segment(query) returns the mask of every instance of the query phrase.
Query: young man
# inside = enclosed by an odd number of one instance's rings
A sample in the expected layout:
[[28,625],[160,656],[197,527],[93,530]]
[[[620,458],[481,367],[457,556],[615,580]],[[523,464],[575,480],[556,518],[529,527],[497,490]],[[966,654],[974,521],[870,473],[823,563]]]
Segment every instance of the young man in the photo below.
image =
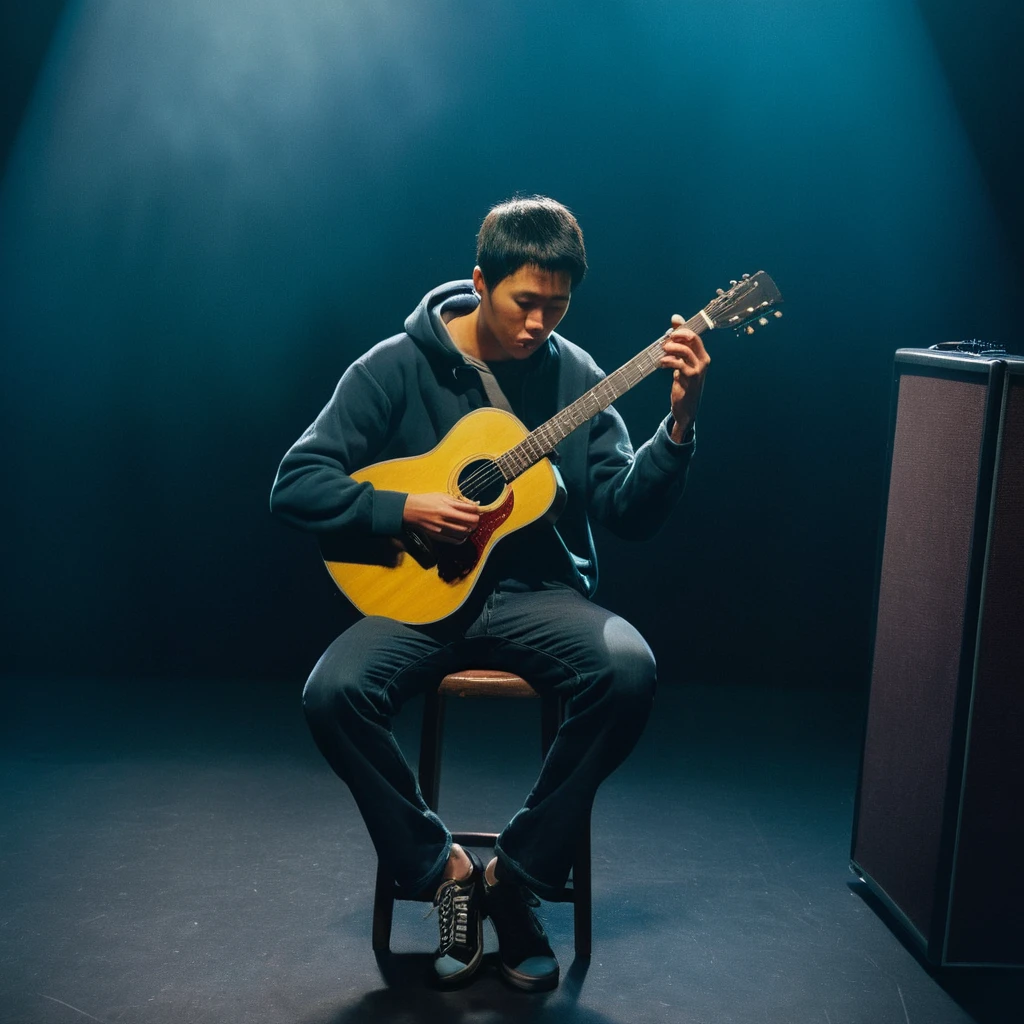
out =
[[[490,915],[498,935],[501,974],[512,984],[529,992],[556,987],[559,967],[531,906],[563,887],[571,866],[573,843],[598,787],[631,751],[648,718],[655,682],[655,663],[646,642],[630,624],[590,602],[598,574],[589,521],[596,520],[623,537],[648,538],[663,524],[683,488],[694,445],[693,424],[709,359],[700,339],[675,315],[664,339],[662,365],[673,371],[669,413],[652,439],[634,453],[620,416],[610,407],[568,436],[556,447],[567,499],[557,522],[538,521],[497,544],[469,601],[441,623],[416,628],[379,615],[362,618],[333,642],[312,672],[302,698],[313,738],[336,773],[350,786],[380,859],[409,894],[432,893],[439,909],[440,945],[434,960],[436,979],[443,987],[466,983],[481,966],[483,917]],[[534,429],[596,384],[603,375],[586,352],[554,332],[587,268],[582,235],[573,214],[550,198],[513,199],[492,209],[482,224],[472,281],[446,283],[429,293],[405,322],[405,331],[378,344],[348,367],[328,405],[285,456],[272,490],[271,509],[294,527],[355,542],[417,531],[435,543],[462,544],[480,521],[478,506],[451,494],[377,490],[348,476],[367,464],[431,451],[464,414],[491,403],[495,382],[522,423]],[[494,858],[484,867],[473,852],[453,844],[448,829],[426,805],[393,737],[389,723],[408,698],[439,682],[443,674],[469,666],[518,672],[540,691],[569,695],[566,715],[531,793],[498,838]]]

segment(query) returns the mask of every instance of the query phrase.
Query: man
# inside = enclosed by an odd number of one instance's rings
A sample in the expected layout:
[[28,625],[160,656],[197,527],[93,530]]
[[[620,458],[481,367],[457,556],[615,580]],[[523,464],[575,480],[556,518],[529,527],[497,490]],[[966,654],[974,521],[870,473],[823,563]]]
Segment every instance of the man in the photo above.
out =
[[[364,617],[333,642],[312,672],[302,698],[313,737],[333,769],[350,787],[380,859],[409,894],[431,893],[439,910],[440,945],[433,964],[441,986],[467,983],[481,965],[483,918],[490,915],[498,935],[501,975],[521,990],[538,991],[556,987],[559,967],[532,907],[563,887],[571,866],[573,843],[601,782],[630,753],[649,715],[655,680],[655,660],[634,627],[589,601],[598,579],[590,519],[626,537],[647,538],[663,524],[683,488],[694,445],[693,424],[709,359],[699,338],[675,315],[663,341],[662,365],[673,371],[669,414],[653,438],[634,453],[620,416],[609,407],[564,439],[556,449],[567,498],[556,525],[540,520],[498,543],[470,600],[440,624],[416,627],[378,616]],[[446,283],[430,292],[405,322],[405,331],[378,344],[348,368],[329,403],[284,458],[272,491],[271,509],[292,525],[349,542],[416,532],[435,543],[462,544],[480,522],[478,505],[451,494],[384,491],[348,475],[372,463],[431,451],[463,415],[486,404],[506,404],[532,430],[596,384],[603,374],[584,351],[554,332],[587,268],[582,234],[572,213],[551,198],[515,198],[492,209],[482,224],[472,281]],[[519,672],[539,691],[569,695],[565,718],[532,791],[497,840],[494,858],[484,867],[473,852],[453,844],[447,827],[428,809],[390,731],[390,721],[407,699],[438,683],[444,674],[469,666]]]

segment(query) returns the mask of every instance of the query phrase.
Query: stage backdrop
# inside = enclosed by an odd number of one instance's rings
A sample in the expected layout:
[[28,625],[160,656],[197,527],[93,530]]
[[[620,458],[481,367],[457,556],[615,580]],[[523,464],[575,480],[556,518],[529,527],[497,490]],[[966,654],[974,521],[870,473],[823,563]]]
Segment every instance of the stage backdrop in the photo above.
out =
[[[547,193],[570,205],[584,225],[592,269],[561,328],[611,370],[664,330],[672,313],[692,314],[732,277],[766,268],[786,297],[786,317],[752,338],[709,337],[712,359],[689,495],[659,540],[632,547],[601,534],[602,600],[640,625],[660,657],[664,678],[864,686],[893,350],[974,335],[1014,343],[1016,214],[987,142],[1001,139],[997,121],[964,115],[994,105],[991,93],[965,84],[964,65],[983,76],[997,73],[956,48],[958,23],[944,4],[803,2],[416,3],[411,0],[185,0],[169,5],[99,0],[8,9],[10,52],[30,38],[39,59],[9,65],[5,174],[0,195],[0,396],[4,443],[2,666],[8,676],[272,677],[299,682],[347,616],[308,539],[272,521],[266,502],[279,457],[316,414],[351,359],[399,327],[426,289],[472,272],[475,230],[490,205],[518,191]],[[618,404],[639,444],[667,411],[668,378],[653,378]]]

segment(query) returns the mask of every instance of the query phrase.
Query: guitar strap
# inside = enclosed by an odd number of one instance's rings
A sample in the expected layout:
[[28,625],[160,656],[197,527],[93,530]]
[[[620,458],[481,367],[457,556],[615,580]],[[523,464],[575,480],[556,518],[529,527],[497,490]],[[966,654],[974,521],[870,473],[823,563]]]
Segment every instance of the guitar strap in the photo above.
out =
[[479,372],[485,393],[491,405],[509,413],[515,415],[511,406],[500,386],[495,376],[485,362],[463,353],[463,358],[467,364],[473,367]]
[[[512,407],[493,374],[485,362],[461,351],[464,362],[478,371],[487,398],[492,406],[514,415]],[[478,299],[463,295],[454,295],[429,311],[436,332],[440,337],[447,333],[447,325],[445,314],[461,315],[476,308]]]

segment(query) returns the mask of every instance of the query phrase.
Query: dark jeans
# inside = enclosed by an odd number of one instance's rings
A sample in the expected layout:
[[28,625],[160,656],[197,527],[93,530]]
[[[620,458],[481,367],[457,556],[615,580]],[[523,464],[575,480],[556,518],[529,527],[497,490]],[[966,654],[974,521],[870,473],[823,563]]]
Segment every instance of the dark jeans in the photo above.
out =
[[427,806],[391,731],[391,719],[409,698],[439,684],[444,674],[466,668],[497,669],[519,673],[542,694],[556,691],[568,697],[566,715],[530,795],[500,835],[495,849],[504,873],[512,872],[540,896],[550,896],[563,886],[571,867],[575,841],[601,782],[623,761],[635,744],[648,718],[655,685],[655,663],[648,645],[630,624],[564,586],[532,591],[497,589],[473,608],[437,627],[411,627],[380,616],[363,618],[334,641],[313,670],[303,693],[304,710],[316,743],[334,770],[350,787],[381,861],[410,896],[439,885],[452,843],[448,829]]

